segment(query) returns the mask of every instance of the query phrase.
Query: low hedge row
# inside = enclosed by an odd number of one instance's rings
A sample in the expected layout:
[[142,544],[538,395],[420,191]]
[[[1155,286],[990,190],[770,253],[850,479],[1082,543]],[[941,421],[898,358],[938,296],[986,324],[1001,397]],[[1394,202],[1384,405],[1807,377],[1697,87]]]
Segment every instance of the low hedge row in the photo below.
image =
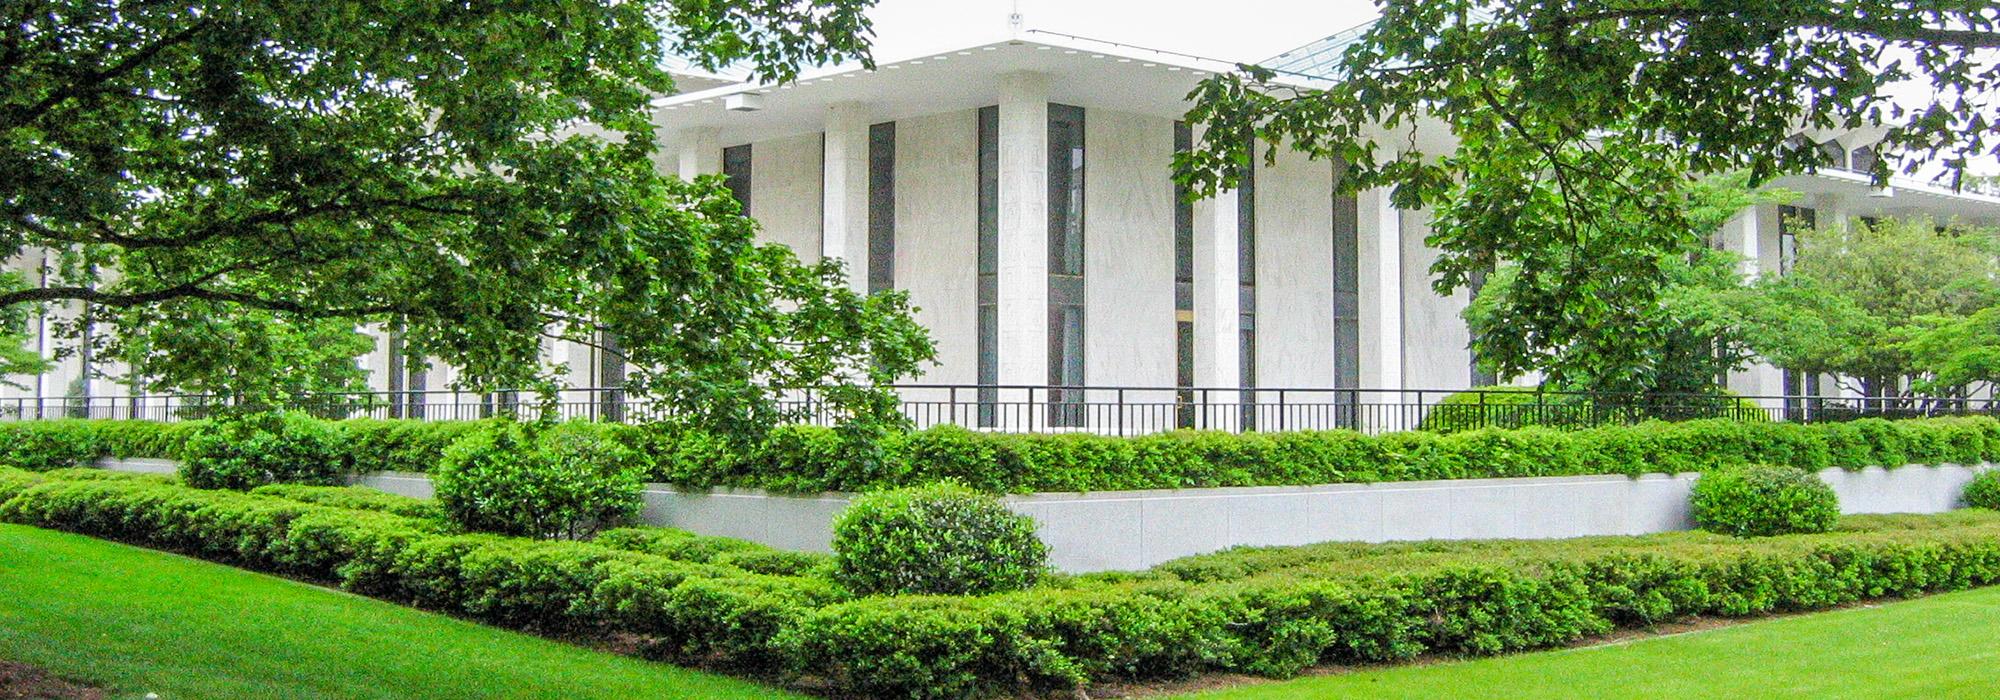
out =
[[1135,437],[982,433],[955,427],[933,428],[890,439],[881,464],[852,459],[837,434],[817,429],[786,429],[762,449],[720,457],[707,450],[657,451],[654,472],[660,480],[691,487],[751,486],[782,492],[860,491],[949,480],[990,492],[1135,490],[1227,486],[1291,485],[1470,478],[1694,472],[1755,462],[1811,469],[2000,461],[2000,420],[1984,417],[1893,420],[1869,419],[1827,424],[1747,423],[1721,420],[1652,423],[1571,431],[1538,428],[1480,430],[1443,435],[1409,432],[1369,436],[1350,431],[1231,434],[1215,432],[1181,431]]
[[1212,671],[1285,676],[1317,663],[1394,662],[1427,653],[1490,654],[1560,645],[1615,629],[1698,615],[1741,616],[1820,609],[1864,599],[1963,588],[2000,582],[2000,513],[1973,510],[1939,516],[1854,517],[1833,533],[1744,540],[1697,532],[1553,541],[1325,545],[1233,551],[1173,562],[1148,572],[1055,578],[1036,589],[986,597],[854,596],[812,570],[800,577],[750,572],[721,560],[745,548],[690,543],[686,534],[638,529],[606,532],[597,542],[549,542],[443,532],[428,522],[376,510],[352,510],[256,494],[204,491],[138,478],[84,480],[0,468],[0,519],[159,546],[232,563],[334,582],[358,592],[535,631],[639,638],[652,656],[754,672],[834,692],[872,697],[954,697],[1077,689],[1095,681],[1179,678]]
[[[878,490],[950,479],[989,492],[1090,491],[1692,471],[1754,463],[1816,469],[2000,461],[2000,421],[1986,416],[1809,424],[1704,420],[1561,431],[1539,428],[1477,430],[1443,435],[1416,431],[1372,436],[1349,431],[1232,434],[1183,430],[1138,437],[985,433],[947,426],[890,437],[880,448],[881,459],[857,459],[858,450],[830,429],[783,427],[755,448],[737,449],[705,436],[670,436],[647,428],[612,424],[575,425],[630,448],[652,479],[691,488],[748,487],[795,493]],[[77,465],[97,456],[174,456],[192,424],[62,420],[0,424],[0,462],[45,469]],[[427,471],[436,466],[445,448],[479,423],[349,419],[336,423],[347,469],[355,471]]]

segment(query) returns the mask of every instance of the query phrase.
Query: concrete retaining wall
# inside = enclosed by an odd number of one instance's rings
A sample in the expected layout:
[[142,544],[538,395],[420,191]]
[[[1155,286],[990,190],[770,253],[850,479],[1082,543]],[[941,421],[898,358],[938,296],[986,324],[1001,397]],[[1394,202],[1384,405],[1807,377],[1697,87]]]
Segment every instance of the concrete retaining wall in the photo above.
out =
[[[1502,538],[1549,538],[1662,532],[1692,528],[1687,498],[1696,474],[1651,474],[1638,477],[1600,476],[1480,479],[1286,487],[1251,487],[1086,493],[1042,493],[1006,497],[1009,507],[1035,518],[1055,566],[1069,572],[1142,569],[1178,557],[1247,545],[1293,545],[1331,541]],[[645,522],[712,535],[736,537],[794,550],[829,552],[832,521],[852,495],[783,496],[743,488],[688,493],[651,483],[643,492]],[[1991,466],[1910,466],[1897,469],[1825,470],[1818,475],[1834,487],[1845,513],[1934,513],[1956,508],[1963,485],[1978,471]],[[384,471],[355,478],[355,484],[427,499],[434,493],[427,476]],[[106,461],[105,467],[131,471],[171,471],[174,463],[162,460]]]

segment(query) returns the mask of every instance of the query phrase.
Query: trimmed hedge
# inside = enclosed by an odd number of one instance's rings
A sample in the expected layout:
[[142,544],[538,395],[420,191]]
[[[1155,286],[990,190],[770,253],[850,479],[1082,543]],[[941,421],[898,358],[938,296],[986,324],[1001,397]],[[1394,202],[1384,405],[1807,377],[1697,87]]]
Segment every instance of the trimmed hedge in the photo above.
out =
[[1770,422],[1771,413],[1754,401],[1727,391],[1719,396],[1691,396],[1660,399],[1655,406],[1619,406],[1598,404],[1588,393],[1544,392],[1540,388],[1502,385],[1452,393],[1430,408],[1419,423],[1417,430],[1442,434],[1488,428],[1519,428],[1535,426],[1570,429],[1600,425],[1623,416],[1677,417],[1683,419],[1699,416],[1722,417],[1741,422]]
[[[1336,544],[1239,550],[1178,560],[1144,573],[1062,577],[1030,590],[983,597],[897,596],[855,597],[820,576],[775,576],[637,551],[689,539],[685,533],[636,529],[607,532],[596,542],[552,542],[441,532],[428,522],[379,511],[345,509],[256,494],[200,490],[143,479],[81,480],[0,468],[0,520],[93,534],[338,584],[358,592],[533,631],[635,640],[653,657],[788,676],[808,687],[867,697],[949,697],[1077,690],[1091,682],[1180,678],[1214,671],[1286,676],[1318,663],[1394,662],[1429,653],[1483,655],[1563,645],[1607,631],[1693,616],[1744,616],[1819,609],[1882,596],[1902,596],[2000,583],[2000,513],[1973,509],[1940,516],[1851,516],[1833,533],[1740,539],[1702,532],[1567,540]],[[748,550],[687,547],[713,560]]]
[[1992,510],[2000,510],[2000,469],[1990,469],[1979,473],[1963,488],[1962,499],[1966,507],[1982,508]]
[[191,433],[182,444],[179,474],[185,482],[194,487],[248,490],[265,484],[292,483],[331,485],[339,481],[344,459],[335,432],[327,423],[298,412],[245,414],[212,421]]
[[1036,584],[1046,569],[1048,548],[1037,536],[1034,519],[1008,510],[998,499],[955,484],[943,483],[867,494],[855,499],[832,524],[835,578],[860,593],[968,595],[1020,590]]
[[[854,448],[829,428],[781,427],[764,444],[745,450],[699,434],[668,435],[637,426],[575,422],[564,429],[592,434],[634,448],[652,479],[688,488],[749,487],[784,493],[879,490],[950,480],[986,492],[1085,491],[1342,483],[1494,477],[1696,472],[1754,463],[1818,469],[2000,461],[2000,421],[1982,416],[1805,424],[1700,420],[1560,431],[1544,428],[1486,429],[1442,435],[1417,431],[1369,436],[1350,431],[1233,434],[1186,430],[1138,437],[983,433],[947,425],[885,439],[879,463],[853,460]],[[81,445],[67,455],[174,458],[191,425],[132,421],[21,421],[0,426],[0,458],[34,451],[30,444]],[[347,471],[433,471],[444,449],[482,422],[432,422],[358,419],[334,422]],[[37,460],[36,468],[71,466],[78,459]]]
[[1692,488],[1691,502],[1693,518],[1701,529],[1742,537],[1826,532],[1836,524],[1841,512],[1837,495],[1831,486],[1814,474],[1800,469],[1762,465],[1716,470],[1701,475]]
[[255,495],[266,495],[289,500],[355,510],[377,511],[413,518],[439,518],[443,516],[434,502],[417,498],[393,494],[366,487],[293,484],[271,484],[258,487],[249,492]]

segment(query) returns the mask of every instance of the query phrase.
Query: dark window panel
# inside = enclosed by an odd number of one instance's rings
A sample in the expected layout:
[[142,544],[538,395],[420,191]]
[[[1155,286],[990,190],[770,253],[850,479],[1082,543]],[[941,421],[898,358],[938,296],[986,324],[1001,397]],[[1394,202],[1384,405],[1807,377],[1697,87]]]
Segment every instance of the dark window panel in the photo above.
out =
[[977,348],[976,377],[979,384],[977,426],[994,427],[998,422],[998,391],[991,386],[998,383],[997,307],[998,169],[998,106],[989,106],[977,110],[977,156],[976,160],[977,236],[976,342]]
[[723,173],[725,177],[725,185],[739,203],[745,215],[750,215],[752,211],[751,193],[752,189],[752,146],[748,144],[726,147],[723,151]]
[[[1173,187],[1174,211],[1175,278],[1177,282],[1192,284],[1194,275],[1193,270],[1193,203],[1189,200],[1190,189],[1176,181]],[[1187,122],[1177,121],[1174,126],[1175,151],[1180,154],[1192,150],[1192,128]],[[1191,306],[1176,306],[1180,310],[1191,310]]]
[[868,238],[867,275],[869,293],[895,289],[895,157],[896,131],[894,121],[872,125],[869,132],[868,180]]
[[[1048,351],[1049,379],[1051,386],[1079,386],[1085,384],[1085,219],[1084,202],[1086,182],[1085,157],[1085,112],[1081,107],[1053,104],[1048,106],[1048,253],[1049,342]],[[1057,389],[1050,392],[1049,424],[1066,427],[1082,427],[1086,421],[1083,391]]]

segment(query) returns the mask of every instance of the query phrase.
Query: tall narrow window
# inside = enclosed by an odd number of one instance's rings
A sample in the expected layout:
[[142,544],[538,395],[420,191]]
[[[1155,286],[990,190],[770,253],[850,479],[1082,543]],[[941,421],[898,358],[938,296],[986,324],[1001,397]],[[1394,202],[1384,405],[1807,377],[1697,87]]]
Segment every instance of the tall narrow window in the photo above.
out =
[[[1342,192],[1342,179],[1346,166],[1337,160],[1333,165],[1334,191],[1332,206],[1332,274],[1334,387],[1338,389],[1357,389],[1360,383],[1359,302],[1359,203],[1353,192]],[[1335,393],[1335,425],[1354,428],[1358,423],[1358,394],[1349,391]]]
[[1061,387],[1081,387],[1085,382],[1085,259],[1084,199],[1085,175],[1084,109],[1072,106],[1053,104],[1048,105],[1048,262],[1049,340],[1050,426],[1079,427],[1085,425],[1086,414],[1083,391]]
[[1241,170],[1237,192],[1238,224],[1237,232],[1239,296],[1239,352],[1240,420],[1242,430],[1256,430],[1257,374],[1256,349],[1256,189],[1254,155],[1257,149],[1253,140],[1250,151],[1253,155]]
[[597,345],[598,360],[594,382],[600,390],[600,414],[604,420],[617,422],[625,419],[625,400],[626,368],[621,347],[615,336],[607,331],[599,331]]
[[896,130],[894,121],[871,125],[869,133],[868,176],[868,268],[867,273],[868,289],[871,294],[895,288],[894,264],[895,260],[895,207],[894,178]]
[[[1194,246],[1193,205],[1188,188],[1177,181],[1174,186],[1174,285],[1176,353],[1176,427],[1191,428],[1195,426],[1196,410],[1194,404],[1194,324],[1193,295],[1194,277],[1193,268]],[[1177,154],[1192,151],[1192,128],[1187,122],[1176,121],[1174,127],[1174,147]]]
[[977,112],[977,284],[976,288],[977,380],[980,385],[977,424],[981,427],[993,427],[997,424],[998,344],[997,288],[998,248],[998,106],[987,106]]
[[745,215],[751,214],[752,162],[752,146],[748,144],[726,147],[723,151],[723,173],[725,177],[725,185],[741,205],[742,211]]

